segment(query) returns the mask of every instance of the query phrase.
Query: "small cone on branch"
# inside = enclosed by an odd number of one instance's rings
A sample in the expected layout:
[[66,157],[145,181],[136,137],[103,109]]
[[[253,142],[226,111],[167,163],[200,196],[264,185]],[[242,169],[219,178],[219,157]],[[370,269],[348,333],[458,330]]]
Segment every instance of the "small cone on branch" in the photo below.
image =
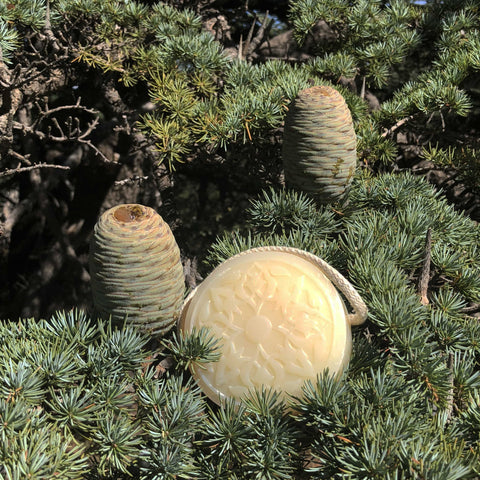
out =
[[321,203],[332,203],[341,199],[347,192],[356,169],[356,137],[350,112],[341,94],[334,88],[327,86],[314,86],[299,92],[290,106],[285,121],[282,152],[286,185],[306,193]]
[[128,324],[136,326],[154,336],[162,336],[173,327],[180,312],[184,294],[184,278],[178,245],[168,225],[152,208],[136,204],[122,204],[114,207],[103,213],[95,226],[90,248],[90,256],[89,260],[92,291],[96,313],[104,318],[119,322],[126,320]]

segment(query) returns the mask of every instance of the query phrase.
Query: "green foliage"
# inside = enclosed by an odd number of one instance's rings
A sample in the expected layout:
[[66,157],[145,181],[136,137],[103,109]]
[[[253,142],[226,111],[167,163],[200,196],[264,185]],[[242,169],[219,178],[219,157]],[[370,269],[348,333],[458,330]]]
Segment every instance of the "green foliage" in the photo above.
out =
[[304,194],[293,191],[281,192],[277,192],[272,188],[267,192],[263,192],[263,196],[259,199],[253,199],[248,212],[251,218],[251,223],[256,227],[258,231],[276,233],[289,233],[294,230],[298,230],[298,224],[304,226],[303,232],[307,235],[314,237],[324,237],[327,239],[333,235],[337,230],[340,224],[338,219],[334,213],[333,209],[326,207],[322,209],[318,209],[313,201]]
[[[474,1],[457,4],[430,2],[420,5],[408,0],[396,0],[392,2],[331,0],[327,1],[294,0],[289,3],[289,17],[295,37],[300,44],[314,32],[315,25],[322,20],[327,26],[327,39],[315,43],[311,59],[303,63],[289,63],[277,60],[266,60],[255,64],[233,57],[203,26],[201,17],[188,8],[179,9],[162,2],[149,6],[137,1],[58,0],[50,4],[50,19],[54,32],[69,24],[74,30],[81,20],[86,25],[73,49],[72,61],[83,63],[131,89],[146,86],[155,108],[139,119],[138,126],[154,147],[158,163],[165,162],[172,171],[177,163],[188,161],[200,152],[210,154],[218,149],[231,150],[239,143],[253,144],[281,125],[289,103],[301,89],[314,85],[333,83],[340,88],[352,112],[358,139],[358,157],[368,164],[391,164],[398,155],[394,132],[409,121],[430,120],[421,129],[436,131],[440,121],[445,129],[445,116],[466,116],[472,109],[471,93],[465,89],[465,82],[480,69],[480,26]],[[10,8],[6,5],[0,7],[0,46],[7,62],[20,45],[24,28],[41,29],[46,20],[46,1],[27,2],[23,1]],[[379,93],[380,107],[369,113],[363,95],[364,85]],[[342,78],[355,81],[359,95],[341,87]],[[16,24],[23,26],[18,30],[12,27]],[[422,54],[428,48],[432,54]]]
[[[39,29],[43,27],[45,22],[46,4],[45,0],[19,0],[14,3],[2,2],[0,5],[0,19],[3,19],[11,28],[17,22],[22,26],[29,26],[35,29]],[[11,29],[10,34],[16,34],[13,29]]]
[[[445,130],[445,115],[451,114],[465,116],[471,111],[472,103],[469,92],[465,91],[462,82],[479,70],[479,27],[477,9],[473,1],[451,5],[447,2],[428,2],[424,5],[416,5],[408,0],[398,0],[394,2],[368,1],[356,1],[351,8],[349,1],[337,0],[322,2],[313,2],[309,0],[297,0],[290,3],[290,17],[297,40],[303,43],[318,21],[324,21],[339,34],[333,40],[317,44],[316,56],[312,62],[312,71],[332,80],[343,76],[364,81],[372,89],[384,88],[386,95],[378,110],[373,112],[371,116],[363,116],[356,128],[359,139],[358,150],[361,158],[368,163],[377,162],[388,164],[395,159],[397,152],[390,134],[402,125],[419,117],[428,119],[439,118]],[[431,49],[431,56],[427,58],[421,52],[426,49]],[[434,121],[432,131],[437,127]]]
[[[156,146],[162,157],[168,159],[169,165],[173,166],[175,161],[184,161],[195,142],[201,142],[207,149],[225,148],[236,141],[251,142],[254,137],[280,124],[288,101],[293,98],[300,89],[308,86],[309,71],[305,68],[291,67],[284,63],[273,61],[254,66],[244,62],[228,60],[225,56],[207,60],[204,66],[196,64],[193,60],[179,60],[179,56],[168,52],[163,52],[177,66],[173,73],[165,74],[165,70],[171,72],[171,65],[161,65],[160,73],[153,73],[148,79],[152,101],[158,106],[155,112],[144,116],[140,124],[143,131],[158,139]],[[219,74],[220,69],[223,73],[223,89],[211,78]],[[208,38],[208,48],[218,47],[211,38],[202,33],[203,38]],[[154,66],[141,68],[158,68],[158,54]],[[216,50],[210,54],[216,56],[221,54]]]
[[205,479],[225,478],[250,479],[274,479],[291,478],[298,467],[298,456],[295,452],[299,438],[299,433],[288,415],[284,404],[277,393],[270,390],[252,392],[240,405],[228,400],[219,410],[210,412],[206,425],[206,436],[198,442],[203,451],[200,478]]
[[0,473],[10,479],[32,478],[39,479],[56,478],[81,479],[94,474],[99,478],[110,478],[111,474],[130,475],[139,469],[138,459],[144,454],[146,459],[141,468],[152,470],[157,459],[157,442],[164,442],[166,431],[177,449],[191,440],[192,432],[200,425],[202,404],[197,390],[180,378],[156,379],[149,358],[153,354],[145,349],[146,339],[130,328],[114,329],[107,323],[100,320],[93,322],[82,312],[73,311],[66,313],[60,313],[48,321],[23,320],[16,322],[3,322],[0,327],[0,337],[5,346],[0,356],[0,434],[2,447],[0,451]]
[[[373,176],[360,172],[356,177],[346,203],[336,207],[317,206],[302,194],[272,189],[251,203],[249,230],[243,234],[236,232],[219,237],[210,252],[209,261],[213,266],[227,257],[258,244],[281,244],[313,251],[347,274],[369,306],[368,342],[358,330],[354,337],[354,354],[348,375],[338,381],[325,375],[315,384],[306,384],[303,397],[294,401],[295,419],[310,430],[313,459],[311,470],[314,478],[332,478],[341,472],[345,477],[368,478],[473,478],[478,454],[476,447],[471,450],[456,429],[463,414],[450,418],[453,413],[466,412],[478,391],[478,343],[475,337],[479,322],[468,315],[468,305],[476,304],[480,298],[479,244],[480,232],[478,225],[459,213],[425,181],[409,174]],[[421,303],[417,285],[425,255],[427,230],[431,231],[431,271],[427,306]],[[319,241],[323,237],[329,248],[312,248],[311,237],[296,232],[308,232]]]
[[1,60],[6,63],[12,63],[10,58],[13,51],[14,52],[18,46],[19,42],[17,32],[9,27],[7,22],[2,18],[0,16],[0,52],[2,56]]
[[210,266],[214,266],[240,252],[248,249],[265,245],[275,245],[290,246],[306,250],[320,256],[328,261],[337,254],[338,248],[334,238],[341,224],[337,213],[332,207],[327,205],[316,207],[314,201],[303,194],[293,191],[284,191],[278,192],[273,189],[264,192],[260,198],[251,200],[251,206],[248,210],[249,218],[248,226],[252,229],[244,233],[236,231],[231,234],[227,233],[217,240],[211,247],[207,256],[206,261]]
[[[30,478],[128,478],[132,475],[142,479],[201,478],[269,479],[354,477],[359,478],[474,478],[478,473],[478,401],[480,378],[478,371],[479,325],[464,309],[479,297],[478,252],[479,227],[450,209],[446,201],[425,182],[409,175],[371,177],[363,174],[356,177],[348,203],[335,210],[326,206],[318,207],[301,193],[270,190],[253,202],[250,211],[253,238],[273,239],[283,234],[286,244],[304,248],[309,240],[295,236],[295,231],[309,225],[312,237],[323,237],[337,253],[330,258],[337,268],[345,269],[370,306],[369,323],[354,332],[354,352],[349,368],[339,379],[325,372],[304,385],[302,396],[285,400],[272,390],[254,391],[239,403],[229,400],[219,407],[209,405],[184,369],[216,359],[218,342],[205,331],[173,335],[162,343],[179,368],[163,376],[159,375],[159,356],[146,348],[146,339],[129,327],[115,329],[101,320],[94,322],[81,312],[60,313],[48,321],[25,320],[1,323],[0,336],[5,347],[0,358],[0,424],[2,473],[11,479]],[[429,306],[422,305],[413,286],[423,259],[422,247],[427,228],[432,230],[432,277]],[[460,285],[457,276],[467,267],[473,273]],[[222,248],[213,249],[211,257],[221,261]],[[236,244],[237,252],[248,246],[249,240]]]
[[479,152],[475,149],[450,146],[446,148],[441,148],[437,145],[429,145],[422,150],[422,157],[426,160],[430,161],[440,167],[454,169],[457,173],[458,180],[462,182],[473,191],[479,193],[480,191],[480,159]]
[[[322,19],[333,35],[313,42],[312,57],[304,62],[259,59],[255,63],[232,55],[203,27],[204,20],[193,10],[129,0],[59,0],[45,1],[0,2],[0,44],[2,59],[9,68],[24,55],[34,57],[32,69],[25,60],[16,71],[14,89],[38,83],[52,58],[57,77],[73,78],[60,87],[71,95],[81,70],[81,80],[117,87],[126,103],[135,98],[125,115],[133,124],[121,127],[116,115],[113,122],[124,137],[138,128],[156,152],[155,162],[165,162],[173,172],[180,162],[204,159],[216,166],[216,155],[232,173],[242,169],[237,157],[247,151],[263,169],[262,142],[274,153],[288,105],[300,90],[312,85],[334,85],[344,96],[355,120],[359,160],[374,173],[359,170],[345,203],[319,206],[304,194],[272,187],[253,200],[247,212],[248,222],[238,231],[223,233],[208,251],[209,269],[237,253],[256,246],[281,245],[300,248],[322,257],[342,272],[356,287],[370,308],[368,322],[353,331],[353,357],[345,374],[334,378],[326,372],[304,385],[302,397],[285,399],[272,390],[255,391],[240,402],[229,401],[217,408],[206,400],[187,371],[219,358],[221,344],[204,329],[188,335],[174,332],[158,346],[131,327],[114,328],[105,320],[93,320],[79,311],[58,314],[48,320],[25,319],[0,322],[0,477],[12,480],[31,479],[233,479],[472,479],[480,476],[480,323],[472,314],[480,301],[480,226],[459,212],[425,181],[412,175],[384,173],[402,153],[397,134],[406,130],[423,147],[422,158],[456,171],[458,180],[478,194],[478,150],[442,139],[449,126],[471,114],[476,102],[469,84],[480,68],[480,27],[477,1],[428,1],[423,5],[408,1],[292,0],[288,9],[296,40],[305,42]],[[12,113],[16,146],[34,141],[36,131],[46,152],[51,143],[38,118],[25,125]],[[427,252],[431,257],[428,287],[423,304],[418,286]],[[21,111],[31,111],[36,99],[31,91]],[[364,87],[376,96],[380,105],[367,103]],[[60,103],[64,99],[59,92],[41,91]],[[83,148],[98,132],[76,142]],[[431,233],[431,248],[426,252],[427,233]],[[19,80],[19,70],[32,76]],[[46,56],[43,64],[32,52]],[[137,109],[149,100],[148,109]]]
[[170,353],[177,365],[182,367],[186,370],[190,368],[194,365],[201,368],[203,363],[208,363],[217,361],[221,354],[221,346],[218,339],[212,336],[208,329],[203,327],[198,331],[194,329],[186,335],[182,330],[178,335],[174,332],[171,339],[162,341],[163,344]]
[[[400,1],[390,2],[386,5],[379,0],[371,1],[362,0],[355,3],[351,9],[349,2],[342,0],[337,0],[326,2],[313,2],[309,0],[291,1],[290,15],[296,37],[299,42],[303,42],[318,21],[323,20],[339,29],[340,35],[334,45],[328,44],[329,51],[325,52],[319,47],[320,64],[327,64],[333,60],[340,60],[335,70],[331,70],[332,74],[349,74],[349,78],[359,74],[366,77],[371,84],[384,87],[389,77],[392,66],[405,60],[406,56],[418,45],[420,38],[413,26],[420,17],[420,11],[408,1]],[[338,70],[339,63],[349,67]]]
[[[72,311],[58,314],[49,320],[5,322],[0,326],[0,337],[8,346],[0,356],[0,474],[10,479],[36,478],[97,479],[138,477],[143,479],[208,478],[209,469],[235,474],[240,478],[288,478],[295,466],[293,451],[297,435],[277,394],[270,392],[257,392],[240,407],[232,403],[223,410],[211,410],[190,377],[186,378],[179,372],[186,366],[198,365],[215,359],[217,342],[204,330],[164,341],[174,359],[179,359],[177,374],[159,376],[153,352],[145,348],[146,339],[131,328],[115,329],[102,320],[92,321],[83,312]],[[221,438],[228,438],[229,445],[218,445]]]
[[93,68],[100,68],[103,72],[116,74],[119,81],[131,88],[140,81],[147,84],[155,110],[141,118],[139,125],[155,145],[160,163],[164,161],[174,170],[176,162],[184,162],[198,143],[211,150],[240,141],[246,142],[268,129],[279,125],[285,112],[285,105],[295,96],[299,89],[308,85],[309,71],[279,61],[256,66],[229,58],[212,35],[202,30],[201,19],[190,10],[177,10],[163,3],[155,4],[147,13],[147,7],[135,2],[127,2],[124,6],[114,2],[84,2],[61,1],[57,6],[59,17],[76,14],[90,15],[93,30],[90,34],[96,41],[78,47],[75,61],[84,62]]

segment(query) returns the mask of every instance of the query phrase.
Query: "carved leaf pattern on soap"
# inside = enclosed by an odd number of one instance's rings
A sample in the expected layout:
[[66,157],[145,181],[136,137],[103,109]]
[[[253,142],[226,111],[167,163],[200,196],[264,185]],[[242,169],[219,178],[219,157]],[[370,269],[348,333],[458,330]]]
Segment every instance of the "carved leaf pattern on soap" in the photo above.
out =
[[313,378],[327,366],[333,339],[333,316],[329,302],[311,277],[277,262],[264,263],[256,262],[232,272],[222,280],[221,285],[210,289],[208,300],[199,316],[199,324],[210,327],[215,335],[222,338],[222,358],[210,366],[202,373],[206,380],[226,395],[240,397],[250,389],[264,385],[290,392],[297,392],[306,378]]

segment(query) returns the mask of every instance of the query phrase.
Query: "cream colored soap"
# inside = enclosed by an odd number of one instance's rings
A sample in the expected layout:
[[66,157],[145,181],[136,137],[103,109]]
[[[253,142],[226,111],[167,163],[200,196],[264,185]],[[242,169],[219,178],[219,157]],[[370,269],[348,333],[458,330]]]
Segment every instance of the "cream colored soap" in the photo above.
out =
[[216,403],[227,397],[241,398],[251,389],[264,386],[295,395],[301,395],[301,385],[308,379],[315,380],[318,373],[328,368],[330,372],[338,372],[347,365],[351,351],[351,332],[344,304],[336,288],[315,264],[297,255],[280,251],[252,251],[247,255],[234,256],[216,268],[197,289],[183,312],[180,328],[188,332],[193,328],[209,327],[216,337],[223,341],[220,361],[207,364],[205,368],[195,367],[193,375],[204,392]]

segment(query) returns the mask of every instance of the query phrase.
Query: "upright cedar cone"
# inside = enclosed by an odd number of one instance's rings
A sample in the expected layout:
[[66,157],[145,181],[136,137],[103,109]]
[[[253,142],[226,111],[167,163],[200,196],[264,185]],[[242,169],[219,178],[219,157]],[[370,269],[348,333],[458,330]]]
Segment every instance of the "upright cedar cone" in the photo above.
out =
[[286,185],[309,194],[321,203],[333,202],[340,199],[346,192],[351,182],[356,166],[356,137],[350,112],[341,94],[330,86],[314,86],[300,92],[290,106],[286,118],[283,139],[283,159]]
[[112,208],[102,214],[95,226],[90,251],[90,267],[93,298],[97,314],[118,321],[124,320],[154,335],[163,335],[174,325],[182,306],[184,291],[184,278],[179,249],[170,228],[154,210],[146,206],[134,204],[124,204]]

